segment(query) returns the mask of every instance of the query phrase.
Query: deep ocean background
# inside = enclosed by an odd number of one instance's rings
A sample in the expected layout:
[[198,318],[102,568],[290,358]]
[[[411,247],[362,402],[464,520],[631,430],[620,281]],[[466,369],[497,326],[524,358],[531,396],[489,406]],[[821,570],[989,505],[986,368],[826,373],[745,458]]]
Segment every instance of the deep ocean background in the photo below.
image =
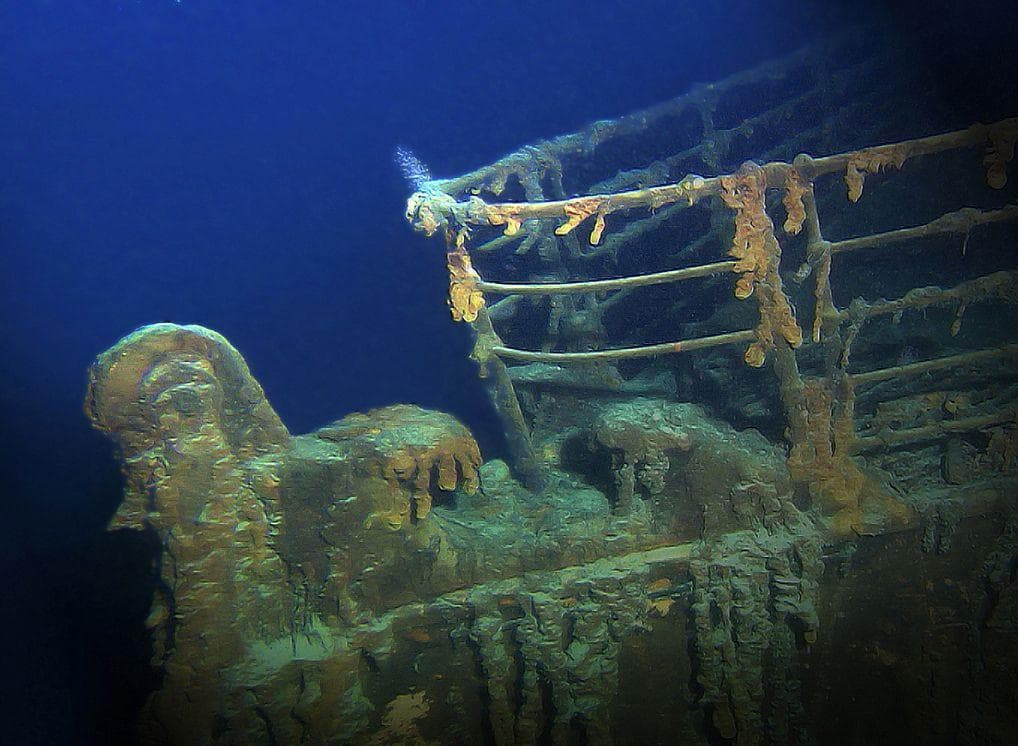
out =
[[681,93],[694,82],[716,80],[859,20],[892,26],[926,53],[914,62],[935,69],[942,97],[976,120],[995,116],[1008,95],[1015,101],[1015,44],[1015,14],[1008,3],[847,4],[791,2],[562,1],[550,2],[317,2],[114,0],[0,0],[0,321],[4,342],[0,363],[0,570],[3,641],[0,741],[7,743],[113,743],[125,739],[147,686],[145,548],[101,533],[119,498],[120,480],[109,442],[91,430],[80,408],[91,358],[139,325],[160,321],[203,324],[222,333],[238,348],[291,432],[305,432],[353,411],[401,401],[452,411],[474,429],[488,458],[501,453],[497,428],[468,358],[468,335],[450,321],[444,302],[446,279],[441,246],[410,231],[402,216],[408,189],[392,160],[396,144],[410,146],[440,176],[461,173],[535,139],[574,130],[593,119],[619,115]]

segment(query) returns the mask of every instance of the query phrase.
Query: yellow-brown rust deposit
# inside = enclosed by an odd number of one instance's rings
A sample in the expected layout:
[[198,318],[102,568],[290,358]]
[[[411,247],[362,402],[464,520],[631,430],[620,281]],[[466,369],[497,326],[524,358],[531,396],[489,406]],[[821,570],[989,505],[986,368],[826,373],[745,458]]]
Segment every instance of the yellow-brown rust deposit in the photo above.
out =
[[803,402],[805,409],[805,431],[799,442],[793,442],[787,465],[794,480],[806,485],[812,498],[827,522],[830,535],[836,538],[848,538],[906,524],[911,516],[911,511],[882,487],[879,481],[862,469],[848,454],[852,435],[852,392],[846,388],[836,397],[830,382],[819,378],[808,378],[803,381]]
[[505,227],[503,232],[505,236],[512,236],[518,233],[521,226],[522,219],[519,214],[520,210],[511,204],[498,205],[488,206],[486,213],[490,224],[495,225],[504,225]]
[[589,197],[568,202],[564,205],[563,210],[567,219],[554,230],[555,234],[561,236],[568,234],[586,219],[598,212],[605,201],[602,197]]
[[783,226],[785,232],[795,236],[800,232],[806,217],[806,212],[803,199],[809,188],[807,183],[796,168],[789,168],[786,174],[785,183],[785,191],[782,201],[786,211],[786,219]]
[[450,492],[460,487],[468,494],[474,494],[479,487],[478,469],[482,462],[479,448],[470,431],[452,416],[410,405],[394,405],[360,413],[354,413],[318,432],[318,437],[344,442],[356,455],[356,462],[372,475],[382,477],[391,487],[394,497],[393,505],[377,512],[372,524],[399,531],[410,520],[409,501],[398,499],[398,494],[408,489],[413,502],[413,514],[419,520],[425,518],[431,510],[431,493],[433,489]]
[[844,179],[848,189],[848,199],[853,203],[858,201],[863,193],[865,174],[877,174],[891,167],[899,170],[910,155],[910,143],[902,143],[891,146],[882,146],[875,148],[858,151],[852,154],[847,163]]
[[479,287],[480,277],[473,268],[470,257],[465,248],[465,233],[461,231],[456,236],[447,253],[447,266],[450,280],[448,299],[451,315],[455,321],[474,322],[484,305],[484,297]]

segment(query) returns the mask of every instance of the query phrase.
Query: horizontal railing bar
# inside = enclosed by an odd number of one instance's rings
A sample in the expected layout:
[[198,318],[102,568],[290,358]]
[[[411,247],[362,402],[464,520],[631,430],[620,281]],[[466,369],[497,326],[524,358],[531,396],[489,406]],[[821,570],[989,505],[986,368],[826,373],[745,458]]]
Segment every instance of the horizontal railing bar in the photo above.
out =
[[897,299],[868,302],[858,300],[837,314],[838,320],[851,322],[859,318],[869,318],[880,315],[892,314],[911,309],[917,309],[963,301],[986,301],[994,298],[1007,302],[1018,300],[1018,272],[1008,271],[1001,271],[971,279],[951,288],[942,288],[935,286],[916,288]]
[[829,249],[834,253],[838,253],[881,246],[913,239],[948,233],[966,233],[977,225],[1018,219],[1018,205],[1007,205],[999,210],[980,211],[974,208],[966,208],[943,215],[934,220],[922,225],[832,242]]
[[674,282],[732,271],[736,265],[736,261],[723,261],[710,264],[641,275],[636,275],[618,278],[562,283],[537,283],[515,284],[480,281],[476,285],[481,291],[508,295],[539,295],[585,293]]
[[903,376],[920,374],[932,370],[956,366],[988,359],[1018,355],[1018,345],[1008,345],[998,348],[981,350],[908,364],[847,375],[849,379],[855,385],[865,384]]
[[[864,152],[876,157],[890,154],[902,148],[907,148],[906,160],[917,156],[926,155],[978,145],[985,142],[991,128],[996,127],[1015,128],[1018,124],[1018,118],[1009,118],[989,125],[974,124],[965,129],[872,147],[864,148],[854,151],[809,159],[804,169],[804,175],[808,180],[824,174],[842,171],[854,156]],[[774,186],[783,186],[779,183]]]
[[973,431],[992,426],[1014,421],[1016,412],[1009,408],[986,415],[969,417],[952,420],[946,420],[919,427],[895,431],[887,431],[868,436],[856,436],[849,447],[853,454],[884,447],[908,444],[936,439],[949,434]]
[[745,330],[706,337],[635,347],[585,352],[551,352],[531,351],[501,346],[492,347],[492,353],[502,358],[531,362],[562,363],[582,363],[609,360],[649,357],[673,353],[691,351],[729,344],[749,342],[757,338],[754,330]]

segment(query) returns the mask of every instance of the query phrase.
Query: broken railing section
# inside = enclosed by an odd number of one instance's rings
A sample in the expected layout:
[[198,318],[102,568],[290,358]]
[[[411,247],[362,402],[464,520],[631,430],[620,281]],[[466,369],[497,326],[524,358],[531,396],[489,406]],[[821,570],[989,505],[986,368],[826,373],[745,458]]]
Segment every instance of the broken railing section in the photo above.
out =
[[[835,535],[848,535],[890,525],[903,525],[911,517],[894,495],[868,473],[860,469],[851,456],[870,451],[915,444],[951,435],[1018,423],[1014,401],[982,403],[980,407],[969,408],[966,395],[950,406],[945,403],[943,417],[916,427],[858,430],[856,404],[858,388],[885,381],[913,378],[932,372],[963,368],[971,378],[973,368],[997,365],[999,372],[1018,358],[1018,345],[968,351],[927,360],[858,373],[848,373],[851,350],[866,321],[878,315],[956,304],[961,311],[971,302],[999,302],[1013,304],[1018,300],[1015,272],[999,272],[946,289],[935,287],[914,289],[899,299],[869,303],[859,299],[824,322],[831,332],[824,342],[836,351],[835,369],[827,375],[801,378],[801,382],[779,370],[780,357],[775,360],[789,424],[790,452],[788,466],[794,478],[808,485],[813,495],[831,518],[830,531]],[[947,334],[957,333],[960,315],[956,315]]]
[[[877,316],[892,315],[897,319],[907,310],[923,311],[936,306],[956,306],[955,313],[947,332],[952,338],[959,333],[965,311],[972,303],[993,302],[1010,305],[1018,304],[1018,272],[1002,271],[969,280],[951,288],[930,287],[916,288],[897,299],[868,302],[858,299],[838,314],[838,321],[845,331],[839,366],[847,395],[846,401],[854,401],[856,387],[889,380],[916,376],[936,371],[1004,363],[1012,364],[1018,355],[1018,345],[1007,345],[997,348],[981,349],[863,372],[847,373],[852,347],[866,322]],[[919,427],[860,434],[853,431],[846,445],[852,453],[931,440],[950,433],[971,432],[1018,421],[1018,411],[1012,403],[987,412],[968,415],[963,405],[947,411],[944,419]]]

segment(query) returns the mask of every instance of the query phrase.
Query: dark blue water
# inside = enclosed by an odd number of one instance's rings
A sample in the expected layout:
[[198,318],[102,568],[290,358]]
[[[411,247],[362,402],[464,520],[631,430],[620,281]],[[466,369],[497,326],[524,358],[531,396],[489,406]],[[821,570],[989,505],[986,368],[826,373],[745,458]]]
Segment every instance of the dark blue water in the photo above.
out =
[[16,568],[4,573],[4,617],[19,655],[5,670],[4,704],[16,704],[17,715],[0,725],[24,741],[107,741],[124,734],[145,675],[140,621],[147,603],[130,592],[134,557],[98,538],[120,495],[116,466],[106,440],[91,432],[81,410],[86,368],[93,357],[135,327],[158,320],[201,324],[220,331],[240,350],[290,430],[301,433],[352,411],[404,400],[453,412],[474,429],[487,456],[498,455],[501,438],[468,359],[468,334],[448,319],[441,247],[414,234],[401,219],[407,189],[391,159],[396,144],[411,146],[439,177],[468,170],[534,139],[563,132],[676,95],[696,81],[719,79],[866,16],[915,36],[930,55],[915,62],[937,69],[943,96],[986,121],[1001,114],[1009,89],[979,87],[981,73],[1014,58],[1011,15],[1001,7],[927,3],[911,8],[788,2],[299,2],[164,0],[61,2],[0,2],[0,254],[2,261],[0,395],[4,557]]

